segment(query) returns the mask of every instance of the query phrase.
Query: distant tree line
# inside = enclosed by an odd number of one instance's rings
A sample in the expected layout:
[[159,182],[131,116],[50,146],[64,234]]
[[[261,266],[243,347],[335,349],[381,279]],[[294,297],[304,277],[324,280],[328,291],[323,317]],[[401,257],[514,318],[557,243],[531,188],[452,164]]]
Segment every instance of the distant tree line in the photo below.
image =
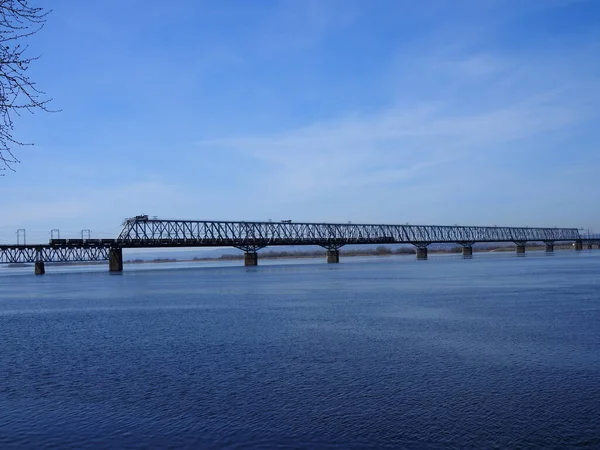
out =
[[[377,256],[397,254],[416,254],[415,248],[405,247],[401,247],[393,250],[385,246],[379,246],[373,249],[340,249],[340,254],[347,256]],[[270,250],[260,252],[260,257],[263,258],[309,257],[324,257],[326,253],[325,249],[321,250],[299,251],[288,251],[284,250],[280,251]],[[244,257],[241,252],[236,254],[225,254],[216,258],[196,257],[192,260],[212,260],[216,259],[223,260],[238,260]]]
[[[416,254],[416,249],[412,246],[404,246],[392,248],[382,245],[374,248],[354,248],[350,247],[340,249],[340,256],[375,256],[398,255],[409,255]],[[316,249],[318,250],[297,251],[279,250],[281,251],[270,250],[260,251],[260,258],[301,258],[324,257],[326,253],[325,249]],[[231,260],[239,260],[244,258],[243,252],[231,254],[224,254],[217,257],[204,257],[196,256],[191,259],[194,261]],[[511,251],[515,248],[510,246],[488,245],[475,246],[473,251],[488,251],[492,250],[505,251]],[[453,246],[451,247],[430,247],[430,252],[435,253],[462,253],[462,246]],[[123,261],[126,263],[139,263],[152,262],[156,263],[173,262],[179,261],[174,258],[156,258],[152,260],[144,260],[139,258]],[[531,243],[527,246],[542,248],[541,244]]]

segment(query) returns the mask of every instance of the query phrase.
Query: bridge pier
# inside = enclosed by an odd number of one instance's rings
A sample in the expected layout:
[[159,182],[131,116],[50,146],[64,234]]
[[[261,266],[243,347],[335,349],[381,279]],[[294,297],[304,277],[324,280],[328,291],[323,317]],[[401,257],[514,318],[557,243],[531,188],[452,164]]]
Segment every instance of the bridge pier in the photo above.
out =
[[257,266],[258,264],[258,255],[256,251],[249,251],[244,253],[244,265],[247,266]]
[[583,242],[580,240],[576,240],[575,243],[575,251],[582,251],[583,249]]
[[258,265],[258,255],[257,251],[265,246],[247,244],[249,245],[239,246],[235,247],[243,251],[244,251],[244,266],[250,267]]
[[416,246],[416,256],[417,260],[427,260],[428,254],[428,250],[427,245],[423,246]]
[[593,244],[588,244],[587,248],[590,250],[593,249]]
[[44,261],[37,261],[35,262],[34,271],[35,275],[41,275],[45,274],[45,265]]
[[326,250],[326,260],[328,264],[335,264],[339,263],[340,259],[340,250],[339,250],[343,245],[344,244],[335,243],[337,244],[323,245],[323,246]]
[[472,241],[459,241],[458,244],[462,246],[462,251],[463,259],[471,259],[473,256],[473,246],[474,242]]
[[515,242],[516,246],[516,252],[517,256],[525,256],[526,248],[526,242],[522,241],[517,241],[519,242]]
[[554,250],[554,242],[545,242],[545,250],[546,254],[553,254]]
[[123,272],[123,263],[122,248],[110,248],[108,253],[109,267],[109,272]]
[[340,255],[339,249],[328,249],[326,252],[327,263],[339,263],[339,253]]

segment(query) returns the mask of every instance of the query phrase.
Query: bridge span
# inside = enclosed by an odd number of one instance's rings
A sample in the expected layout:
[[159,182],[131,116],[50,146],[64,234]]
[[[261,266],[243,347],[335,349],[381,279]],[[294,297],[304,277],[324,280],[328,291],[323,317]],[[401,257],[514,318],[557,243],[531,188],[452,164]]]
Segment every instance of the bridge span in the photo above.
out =
[[465,258],[472,258],[474,243],[515,243],[517,255],[524,255],[526,242],[543,242],[547,253],[553,253],[555,242],[573,242],[576,250],[582,250],[585,243],[590,249],[594,245],[600,246],[600,235],[581,235],[576,228],[550,228],[467,226],[405,225],[293,222],[289,220],[277,222],[185,220],[166,220],[140,215],[125,220],[120,234],[114,239],[50,239],[48,244],[0,245],[0,263],[35,263],[35,274],[45,273],[44,262],[109,261],[109,271],[118,272],[123,270],[123,249],[132,248],[203,247],[236,247],[245,253],[245,265],[253,266],[258,264],[258,251],[268,246],[305,245],[317,245],[325,248],[327,263],[339,263],[340,247],[355,244],[410,244],[416,247],[417,259],[426,260],[429,244],[460,244]]

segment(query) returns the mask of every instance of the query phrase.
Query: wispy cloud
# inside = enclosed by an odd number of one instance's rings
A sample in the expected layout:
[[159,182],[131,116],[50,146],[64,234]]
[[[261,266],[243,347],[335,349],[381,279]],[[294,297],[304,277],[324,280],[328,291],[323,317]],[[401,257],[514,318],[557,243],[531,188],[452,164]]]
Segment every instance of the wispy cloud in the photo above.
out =
[[[592,169],[598,165],[597,126],[600,116],[600,84],[598,58],[600,35],[593,19],[594,1],[517,2],[504,0],[450,2],[276,1],[250,5],[225,0],[216,8],[189,0],[177,0],[175,7],[158,2],[136,15],[137,2],[123,8],[115,21],[109,8],[57,0],[54,16],[61,16],[42,50],[49,53],[45,76],[56,84],[64,113],[44,119],[43,126],[19,129],[40,145],[24,154],[18,176],[3,180],[3,226],[13,235],[15,227],[72,229],[87,228],[113,233],[124,216],[143,213],[167,217],[252,220],[290,217],[294,219],[493,224],[568,225],[568,219],[600,228],[599,215],[576,205],[594,202],[599,188]],[[81,17],[89,18],[91,23],[81,28]]]
[[308,126],[269,136],[226,138],[200,142],[201,146],[219,147],[254,158],[264,164],[260,179],[266,191],[274,184],[278,187],[271,195],[290,197],[318,196],[323,190],[357,188],[375,184],[389,185],[400,182],[407,182],[432,171],[444,171],[444,166],[456,162],[467,164],[475,156],[482,153],[489,157],[494,153],[509,157],[511,153],[506,144],[567,126],[579,120],[585,112],[579,108],[556,103],[552,92],[515,103],[508,107],[493,109],[477,114],[454,114],[441,106],[425,106],[416,110],[402,110],[394,109],[371,115],[356,115]]

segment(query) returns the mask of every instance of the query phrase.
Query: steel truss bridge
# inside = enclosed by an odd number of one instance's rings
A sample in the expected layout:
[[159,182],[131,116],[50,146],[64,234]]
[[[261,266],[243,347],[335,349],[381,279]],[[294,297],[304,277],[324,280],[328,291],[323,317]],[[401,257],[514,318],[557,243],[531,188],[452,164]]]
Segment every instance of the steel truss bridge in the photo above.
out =
[[69,247],[67,248],[35,245],[30,245],[20,246],[14,245],[12,246],[0,246],[0,263],[30,263],[39,261],[48,262],[71,262],[94,261],[107,261],[110,248],[106,247]]
[[426,247],[433,243],[457,243],[463,245],[472,245],[477,242],[507,242],[522,243],[534,241],[545,242],[572,241],[582,239],[576,228],[532,228],[457,226],[383,225],[361,224],[262,222],[152,220],[128,219],[116,241],[124,248],[173,246],[177,247],[230,246],[239,248],[245,251],[254,251],[267,246],[278,245],[318,245],[328,249],[337,249],[348,244],[412,244],[418,247]]
[[109,261],[110,271],[122,271],[122,248],[210,247],[235,247],[245,252],[245,265],[257,265],[257,251],[268,246],[305,245],[317,245],[327,249],[327,262],[339,263],[339,249],[345,245],[358,244],[412,244],[417,248],[417,259],[427,259],[427,247],[432,244],[457,244],[463,247],[463,256],[472,257],[472,246],[476,243],[515,243],[518,254],[524,254],[526,242],[545,242],[547,252],[553,252],[555,242],[574,242],[575,250],[581,250],[584,246],[600,245],[600,235],[581,235],[576,228],[483,227],[473,226],[392,225],[378,224],[275,222],[163,220],[141,215],[125,220],[122,230],[116,239],[50,239],[48,244],[0,245],[0,263],[36,263],[36,273],[44,273],[44,262]]

